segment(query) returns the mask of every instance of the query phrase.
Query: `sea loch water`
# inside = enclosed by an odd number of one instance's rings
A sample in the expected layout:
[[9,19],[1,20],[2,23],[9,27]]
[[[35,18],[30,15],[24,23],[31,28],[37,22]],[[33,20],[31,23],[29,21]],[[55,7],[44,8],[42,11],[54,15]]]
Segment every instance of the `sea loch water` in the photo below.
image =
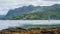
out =
[[24,24],[34,24],[32,25],[37,24],[46,24],[48,25],[53,24],[51,25],[56,24],[60,24],[60,20],[49,20],[51,21],[45,20],[0,20],[0,30],[11,27],[20,26],[22,26]]

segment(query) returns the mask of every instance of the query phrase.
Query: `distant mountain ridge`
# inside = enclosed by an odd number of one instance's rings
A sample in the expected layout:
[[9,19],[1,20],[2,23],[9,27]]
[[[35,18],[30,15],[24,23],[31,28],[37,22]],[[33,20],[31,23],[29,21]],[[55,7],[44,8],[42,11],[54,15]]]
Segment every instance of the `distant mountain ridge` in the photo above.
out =
[[32,11],[34,8],[34,6],[32,5],[28,6],[29,7],[25,6],[22,7],[18,8],[17,8],[13,10],[9,10],[7,14],[8,15],[10,16],[12,14],[13,15],[17,15],[21,14],[25,12]]
[[[48,6],[32,6],[34,5],[25,6],[18,8],[17,8],[13,10],[9,10],[7,14],[4,19],[11,19],[15,20],[22,19],[48,19],[48,15],[50,14],[51,19],[60,19],[60,4],[54,4],[56,5]],[[48,14],[47,15],[47,13],[48,13]]]
[[0,15],[0,20],[4,20],[2,19],[6,16],[4,15]]

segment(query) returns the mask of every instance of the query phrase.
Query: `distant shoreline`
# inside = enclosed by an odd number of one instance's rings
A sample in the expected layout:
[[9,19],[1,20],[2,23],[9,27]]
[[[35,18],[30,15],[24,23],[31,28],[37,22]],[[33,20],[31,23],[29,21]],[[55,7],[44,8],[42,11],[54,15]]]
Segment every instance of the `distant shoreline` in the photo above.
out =
[[0,20],[0,30],[3,29],[10,27],[14,27],[17,26],[15,27],[21,26],[25,24],[30,24],[37,25],[37,24],[41,25],[41,24],[45,25],[49,25],[52,24],[50,25],[56,24],[60,24],[60,20],[51,20],[50,22],[47,20]]

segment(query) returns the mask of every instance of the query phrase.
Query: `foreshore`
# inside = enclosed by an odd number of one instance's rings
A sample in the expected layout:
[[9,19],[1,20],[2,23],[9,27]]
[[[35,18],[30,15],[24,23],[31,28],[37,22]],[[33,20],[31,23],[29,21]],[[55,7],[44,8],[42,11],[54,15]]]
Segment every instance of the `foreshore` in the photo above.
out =
[[12,28],[4,29],[0,31],[0,34],[60,34],[60,27],[56,28],[35,28],[25,29],[17,27],[16,28]]

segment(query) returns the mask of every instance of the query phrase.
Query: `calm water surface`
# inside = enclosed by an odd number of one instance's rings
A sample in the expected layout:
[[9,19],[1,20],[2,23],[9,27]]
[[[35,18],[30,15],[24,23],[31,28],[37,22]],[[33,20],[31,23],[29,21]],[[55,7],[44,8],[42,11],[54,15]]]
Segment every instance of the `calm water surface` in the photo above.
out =
[[45,20],[0,20],[0,30],[11,27],[16,27],[14,26],[18,27],[16,26],[21,26],[25,24],[34,24],[32,25],[40,24],[38,25],[43,24],[51,25],[56,24],[60,24],[60,20],[49,20],[51,21]]

